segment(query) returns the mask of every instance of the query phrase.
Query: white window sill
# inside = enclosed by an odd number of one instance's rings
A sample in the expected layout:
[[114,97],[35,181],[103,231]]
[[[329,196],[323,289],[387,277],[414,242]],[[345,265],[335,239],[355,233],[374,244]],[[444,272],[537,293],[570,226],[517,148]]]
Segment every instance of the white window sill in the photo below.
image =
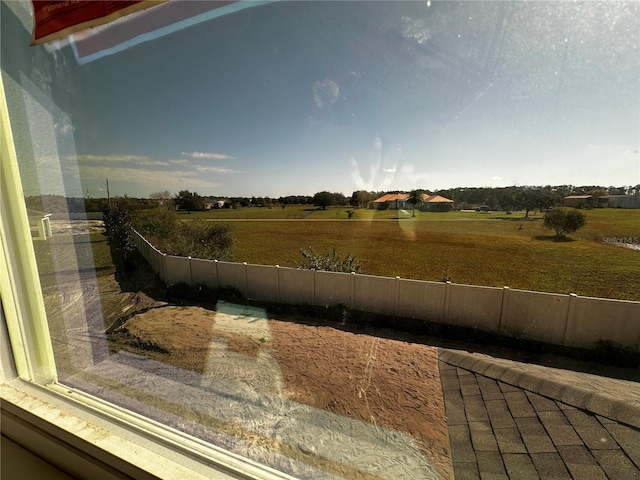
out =
[[[241,479],[253,478],[282,479],[290,477],[193,439],[177,437],[172,439],[172,432],[167,432],[166,438],[158,438],[158,430],[151,424],[147,432],[137,426],[135,417],[129,427],[124,419],[115,423],[107,410],[93,409],[51,390],[64,390],[59,386],[48,388],[40,387],[18,379],[0,385],[2,416],[2,434],[63,471],[77,478],[108,479],[128,477],[139,479],[149,478],[216,479]],[[176,441],[180,441],[180,448],[175,447]]]

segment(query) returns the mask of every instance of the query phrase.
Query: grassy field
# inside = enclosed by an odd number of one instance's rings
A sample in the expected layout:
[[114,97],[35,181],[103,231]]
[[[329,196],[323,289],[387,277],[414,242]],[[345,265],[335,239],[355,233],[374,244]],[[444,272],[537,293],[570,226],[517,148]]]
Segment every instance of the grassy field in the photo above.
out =
[[[582,295],[640,301],[640,252],[619,247],[606,243],[606,239],[636,237],[636,242],[640,242],[640,211],[607,209],[586,211],[587,224],[564,242],[553,241],[553,232],[543,229],[542,215],[538,214],[525,219],[523,214],[459,212],[439,213],[417,212],[413,219],[410,212],[357,210],[353,219],[348,220],[344,209],[330,208],[324,211],[306,206],[298,206],[281,209],[253,208],[233,210],[219,210],[180,215],[183,220],[202,218],[215,220],[222,216],[232,224],[235,239],[234,260],[252,263],[295,267],[302,259],[299,249],[312,247],[317,253],[335,249],[340,256],[351,254],[361,261],[367,274],[440,281],[446,277],[455,283],[515,288],[560,293],[573,292]],[[79,249],[75,243],[91,241],[93,260],[98,276],[114,274],[105,235],[93,234],[80,236],[59,236],[47,242],[34,242],[43,286],[55,285],[51,252],[60,251],[67,242],[71,248]],[[284,211],[290,218],[276,218]]]
[[325,221],[233,221],[236,243],[234,259],[251,263],[296,266],[301,259],[299,249],[311,247],[318,253],[336,248],[339,255],[353,254],[362,263],[367,274],[440,281],[446,277],[457,283],[515,288],[640,301],[640,252],[606,244],[603,239],[621,237],[640,237],[640,212],[632,210],[587,210],[587,225],[571,236],[569,241],[553,242],[553,233],[543,228],[542,214],[525,219],[522,214],[487,214],[460,212],[440,213],[418,212],[415,218],[395,211],[377,212],[359,210],[360,220],[335,220],[337,208],[310,213],[305,219]]
[[300,219],[305,218],[316,211],[316,207],[309,205],[295,205],[293,206],[287,206],[283,209],[280,207],[269,208],[265,207],[258,207],[231,209],[217,209],[206,211],[196,211],[189,213],[180,213],[180,218],[185,219],[199,219],[203,218],[208,219],[233,220],[242,219]]
[[[179,217],[186,220],[191,219],[245,220],[253,219],[258,220],[267,220],[308,219],[312,220],[325,219],[348,219],[348,211],[354,211],[352,219],[358,220],[369,219],[393,219],[408,218],[412,216],[412,210],[388,210],[378,211],[370,209],[364,209],[346,206],[338,207],[329,207],[325,210],[309,205],[289,205],[284,208],[278,207],[269,208],[263,207],[256,207],[232,209],[218,209],[206,211],[197,211],[189,213],[181,212]],[[449,212],[445,215],[464,218],[469,217],[476,218],[478,214],[474,212]],[[421,218],[432,214],[416,211],[416,216]]]
[[[180,218],[185,220],[196,219],[241,220],[248,220],[252,219],[259,220],[278,220],[301,219],[317,220],[322,219],[348,219],[347,211],[354,211],[352,220],[383,219],[403,219],[412,217],[412,210],[385,210],[381,211],[344,206],[340,207],[329,207],[325,210],[309,205],[289,205],[284,208],[278,207],[271,208],[261,207],[256,207],[232,209],[218,209],[206,211],[196,211],[189,213],[180,213]],[[479,215],[483,217],[487,215],[474,212],[459,212],[433,213],[416,211],[416,218],[424,219],[461,218],[472,218],[477,219]],[[493,216],[508,216],[502,212],[489,214]]]

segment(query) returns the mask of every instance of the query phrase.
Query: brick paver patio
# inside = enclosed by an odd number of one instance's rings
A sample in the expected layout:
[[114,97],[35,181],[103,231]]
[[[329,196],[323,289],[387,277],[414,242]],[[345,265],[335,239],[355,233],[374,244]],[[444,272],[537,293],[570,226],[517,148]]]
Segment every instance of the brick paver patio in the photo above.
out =
[[445,402],[455,479],[609,479],[614,480],[640,479],[640,387],[637,383],[498,359],[484,355],[440,349],[440,370]]

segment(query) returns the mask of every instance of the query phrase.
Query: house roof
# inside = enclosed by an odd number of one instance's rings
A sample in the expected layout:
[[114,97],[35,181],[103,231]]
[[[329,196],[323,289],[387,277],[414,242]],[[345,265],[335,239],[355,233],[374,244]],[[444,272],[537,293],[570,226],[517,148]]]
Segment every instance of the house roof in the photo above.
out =
[[587,199],[592,198],[592,195],[574,195],[572,196],[566,196],[563,198],[568,199]]
[[399,200],[407,200],[409,196],[408,194],[400,193],[390,193],[385,195],[375,200],[374,199],[374,203],[382,203]]
[[454,203],[454,201],[445,197],[438,195],[433,195],[423,194],[423,202],[426,203]]
[[[407,201],[410,195],[406,193],[388,193],[377,199],[373,203],[381,203],[392,202],[398,200],[402,200]],[[425,203],[454,203],[454,201],[439,195],[431,195],[424,193],[421,200]]]

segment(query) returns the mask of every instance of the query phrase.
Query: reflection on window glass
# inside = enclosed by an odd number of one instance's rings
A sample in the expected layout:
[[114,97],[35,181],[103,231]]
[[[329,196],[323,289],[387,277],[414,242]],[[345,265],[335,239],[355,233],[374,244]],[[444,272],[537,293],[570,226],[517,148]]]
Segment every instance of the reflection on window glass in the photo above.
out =
[[[548,311],[570,307],[568,294],[638,302],[640,274],[639,66],[639,5],[633,2],[239,2],[226,5],[204,2],[170,2],[54,44],[29,48],[31,23],[29,2],[2,2],[2,72],[25,198],[60,381],[299,478],[454,478],[439,368],[437,343],[415,335],[432,332],[427,324],[459,321],[458,327],[487,329],[480,319],[489,310],[506,320],[504,288],[555,294]],[[563,206],[579,213],[567,229],[550,223],[549,212]],[[542,331],[530,340],[583,347]],[[478,290],[493,304],[484,310],[470,299]],[[451,298],[470,304],[451,308]]]

